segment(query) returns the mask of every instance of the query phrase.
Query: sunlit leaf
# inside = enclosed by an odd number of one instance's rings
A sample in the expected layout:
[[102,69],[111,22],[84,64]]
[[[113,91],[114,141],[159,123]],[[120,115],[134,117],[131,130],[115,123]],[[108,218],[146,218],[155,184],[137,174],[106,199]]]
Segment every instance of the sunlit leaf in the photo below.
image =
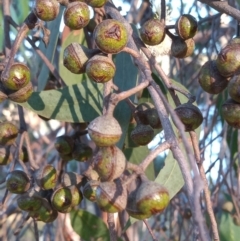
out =
[[103,85],[98,85],[90,81],[83,81],[80,84],[67,87],[57,90],[51,90],[38,92],[34,92],[27,102],[19,104],[24,107],[44,117],[55,119],[62,121],[71,122],[87,122],[92,120],[96,117],[100,115],[102,111],[102,91]]
[[155,182],[159,183],[166,187],[169,192],[170,196],[170,198],[173,198],[177,193],[183,187],[184,183],[184,182],[181,171],[177,162],[174,158],[172,154],[172,152],[169,152],[164,162],[165,164],[164,166],[160,171],[156,179],[155,178]]
[[[60,10],[58,15],[56,19],[53,21],[51,21],[47,22],[46,26],[51,32],[47,49],[42,41],[41,42],[39,48],[44,54],[48,60],[52,63],[53,63],[54,58],[57,47],[58,40],[60,31],[59,30],[62,18],[62,14],[65,8],[62,6],[60,6]],[[38,90],[40,91],[44,89],[48,80],[49,74],[49,70],[45,63],[38,57],[39,58],[39,62],[38,60],[37,63],[42,63],[42,65],[40,67],[40,72],[38,76]]]

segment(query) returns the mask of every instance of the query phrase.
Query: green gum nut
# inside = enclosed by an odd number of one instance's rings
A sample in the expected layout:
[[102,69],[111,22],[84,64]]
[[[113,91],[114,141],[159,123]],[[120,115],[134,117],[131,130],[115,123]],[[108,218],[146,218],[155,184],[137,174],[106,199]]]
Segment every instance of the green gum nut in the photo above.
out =
[[177,33],[181,38],[186,40],[187,39],[194,37],[197,32],[198,26],[197,20],[191,15],[189,14],[182,14],[184,15],[180,16],[176,23],[175,28]]
[[140,212],[148,214],[150,218],[150,216],[160,213],[165,210],[165,209],[168,205],[170,201],[169,193],[168,193],[167,189],[160,185],[160,184],[150,181],[144,181],[140,186],[137,192],[136,197],[136,204],[137,208]]
[[26,173],[20,170],[15,170],[9,173],[8,174],[6,178],[6,186],[9,191],[9,192],[19,194],[25,193],[30,187],[30,180]]
[[39,187],[40,186],[42,189],[47,190],[52,189],[56,186],[57,180],[57,172],[55,168],[51,165],[48,164],[39,169],[36,174],[36,181]]
[[[121,127],[116,119],[112,116],[107,115],[103,115],[96,118],[91,122],[90,123],[88,127],[88,132],[91,138],[96,145],[101,147],[106,146],[110,146],[114,145],[120,140],[122,133]],[[106,127],[108,128],[103,128]]]
[[11,90],[18,90],[22,88],[27,85],[30,81],[30,70],[25,64],[19,63],[13,63],[11,67],[9,73],[9,78],[2,82],[4,86],[5,87]]
[[160,44],[164,39],[165,35],[165,26],[160,20],[156,19],[150,19],[144,23],[140,30],[140,35],[144,43],[148,45],[153,46]]
[[86,72],[89,78],[95,82],[98,83],[103,83],[107,82],[113,78],[115,74],[116,68],[112,60],[106,56],[96,55],[89,59],[89,60],[86,66]]
[[84,2],[71,2],[73,3],[69,3],[64,13],[64,21],[65,25],[74,30],[82,29],[84,27],[89,23],[90,19],[90,11],[87,4]]
[[119,52],[127,45],[128,39],[128,35],[126,27],[120,22],[116,20],[112,19],[107,19],[98,24],[94,30],[93,35],[93,39],[95,39],[95,42],[98,48],[103,52],[109,54],[115,54]]
[[14,143],[17,137],[18,133],[18,128],[13,124],[9,122],[3,122],[1,123],[0,124],[0,145],[6,146],[11,145]]
[[96,202],[100,209],[103,211],[110,213],[120,212],[126,208],[127,200],[127,193],[125,188],[118,183],[116,182],[101,182],[96,191]]

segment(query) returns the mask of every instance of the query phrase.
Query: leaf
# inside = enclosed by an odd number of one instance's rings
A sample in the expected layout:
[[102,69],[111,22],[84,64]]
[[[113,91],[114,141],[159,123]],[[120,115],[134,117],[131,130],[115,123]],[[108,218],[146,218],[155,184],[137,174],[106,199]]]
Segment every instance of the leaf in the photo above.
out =
[[221,216],[219,228],[219,232],[220,240],[223,241],[237,241],[239,240],[240,228],[240,227],[235,225],[233,221],[232,217],[229,213],[225,212],[223,212]]
[[[171,151],[169,151],[169,152],[166,159],[165,158],[165,163],[164,167],[160,170],[160,172],[155,180],[155,182],[156,182],[166,187],[169,192],[170,198],[173,198],[183,186],[184,184],[184,182],[181,171],[177,162],[174,158]],[[182,143],[181,146],[182,148]]]
[[64,41],[61,46],[60,56],[58,66],[59,64],[59,72],[64,81],[66,85],[71,85],[80,83],[82,79],[89,79],[87,75],[85,74],[75,74],[70,72],[63,64],[63,54],[66,47],[70,44],[74,42],[76,42],[80,44],[85,45],[85,40],[83,32],[83,30],[78,30],[80,31],[71,31],[70,33]]
[[[152,99],[151,98],[150,94],[147,88],[145,88],[142,93],[141,98],[139,100],[139,104],[142,103],[149,102],[153,103]],[[159,86],[164,95],[167,97],[167,93],[168,93],[165,86],[164,85],[161,79],[154,73],[152,73],[152,77]]]
[[34,92],[27,102],[18,104],[42,116],[47,118],[56,119],[60,121],[73,122],[87,122],[91,121],[95,118],[101,114],[102,108],[102,93],[103,85],[98,85],[90,81],[83,81],[80,84],[71,86],[56,90],[51,90],[38,92]]
[[[131,57],[126,53],[122,52],[118,54],[117,54],[115,59],[116,71],[114,78],[114,84],[118,86],[121,91],[129,90],[130,89],[136,86],[137,82],[137,77],[138,71],[136,67],[133,63]],[[121,101],[117,106],[114,111],[114,115],[115,117],[118,121],[121,126],[123,134],[122,135],[120,140],[117,145],[121,149],[123,145],[126,137],[127,131],[130,121],[132,114],[131,115],[131,110],[128,105],[125,101]],[[134,100],[134,96],[129,97],[132,101]]]
[[[149,153],[149,148],[148,150],[147,146],[140,146],[138,147],[132,148],[128,148],[124,149],[124,153],[126,157],[127,160],[132,163],[136,164],[140,164],[143,160]],[[154,166],[152,162],[147,168],[145,172],[145,173],[149,180],[153,180],[155,179]]]
[[167,155],[158,155],[154,160],[153,164],[154,163],[155,176],[157,176],[162,169],[164,168]]
[[19,1],[17,0],[15,0],[14,3],[13,3],[16,9],[18,19],[18,23],[20,23],[20,24],[25,20],[29,13],[30,9],[29,4],[19,4]]
[[72,226],[76,233],[78,233],[81,238],[86,241],[110,241],[110,238],[109,231],[106,225],[101,218],[98,217],[86,211],[80,209],[77,211],[72,211],[70,214],[71,222]]
[[[4,38],[2,37],[0,39],[0,53],[3,53],[3,48],[4,50],[3,46]],[[4,29],[3,26],[4,28],[3,24],[0,24],[0,36],[5,36],[4,35]],[[0,19],[3,19],[3,15],[2,8],[0,8]]]
[[[39,48],[50,62],[53,63],[54,58],[56,49],[57,49],[57,43],[58,41],[60,24],[61,24],[62,15],[64,8],[63,6],[60,6],[60,10],[58,15],[56,19],[53,21],[51,21],[47,22],[47,27],[51,32],[49,40],[49,45],[48,43],[47,49],[42,41],[41,44],[40,42]],[[36,60],[36,63],[41,63],[43,64],[39,67],[40,71],[38,78],[38,91],[40,91],[44,89],[48,80],[49,74],[49,70],[45,63],[38,57],[40,59]]]

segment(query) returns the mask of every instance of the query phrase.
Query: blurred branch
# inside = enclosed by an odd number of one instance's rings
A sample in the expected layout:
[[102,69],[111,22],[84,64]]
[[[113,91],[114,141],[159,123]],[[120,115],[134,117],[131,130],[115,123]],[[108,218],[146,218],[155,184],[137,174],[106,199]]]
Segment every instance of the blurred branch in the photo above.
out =
[[160,18],[161,22],[165,24],[166,16],[166,1],[165,0],[161,0],[161,9]]
[[240,21],[240,11],[237,9],[233,7],[228,4],[228,1],[220,1],[198,0],[199,2],[204,3],[208,5],[221,13],[225,13],[230,16],[231,16],[237,20],[238,21]]
[[219,241],[220,240],[219,237],[217,223],[214,214],[213,210],[212,205],[209,188],[208,187],[208,183],[204,169],[203,164],[201,160],[198,142],[198,138],[195,132],[196,131],[190,131],[190,135],[194,151],[197,165],[198,165],[199,170],[201,177],[204,182],[204,190],[205,198],[207,209],[207,211],[209,215],[212,227],[213,235],[215,241]]

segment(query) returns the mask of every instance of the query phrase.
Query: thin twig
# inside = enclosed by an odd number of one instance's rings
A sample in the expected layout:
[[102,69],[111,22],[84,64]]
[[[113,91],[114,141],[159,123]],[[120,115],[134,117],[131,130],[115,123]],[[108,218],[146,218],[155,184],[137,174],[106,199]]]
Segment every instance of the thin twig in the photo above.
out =
[[16,229],[14,233],[15,237],[16,236],[20,233],[26,222],[30,217],[28,214],[27,216],[23,217],[22,218],[21,222],[20,222],[18,227]]
[[39,168],[39,167],[34,159],[32,151],[30,142],[29,137],[27,132],[24,133],[24,134],[26,145],[27,150],[29,158],[29,162],[31,166],[34,170],[38,170]]
[[191,130],[190,135],[193,147],[194,152],[195,154],[196,162],[198,166],[201,177],[204,182],[204,189],[205,199],[206,203],[207,211],[209,215],[212,227],[213,235],[213,237],[215,241],[219,241],[220,240],[219,237],[216,219],[215,218],[213,210],[212,205],[210,194],[210,192],[208,188],[208,183],[204,169],[204,168],[201,161],[200,153],[198,143],[198,139],[196,134],[193,130],[192,132]]
[[107,216],[107,221],[109,229],[110,235],[110,241],[116,241],[117,239],[117,233],[115,227],[114,218],[114,214],[110,213],[108,213]]
[[39,241],[39,235],[38,230],[37,221],[34,217],[33,219],[34,231],[35,240],[38,241]]
[[166,1],[165,0],[161,0],[161,6],[160,21],[164,24],[165,24],[166,14]]
[[147,222],[148,221],[144,220],[143,221],[147,228],[153,240],[153,241],[157,241],[157,239],[154,234],[151,228]]

